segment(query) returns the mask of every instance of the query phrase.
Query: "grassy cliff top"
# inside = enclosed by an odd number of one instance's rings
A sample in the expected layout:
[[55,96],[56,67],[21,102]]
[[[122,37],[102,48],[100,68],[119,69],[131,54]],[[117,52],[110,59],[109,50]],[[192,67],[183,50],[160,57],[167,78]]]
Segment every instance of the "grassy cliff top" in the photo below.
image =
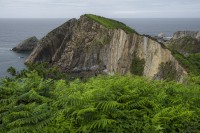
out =
[[91,14],[85,14],[85,16],[93,20],[106,27],[106,28],[113,29],[121,29],[128,33],[137,33],[137,32],[123,23],[112,19],[106,18],[99,16]]

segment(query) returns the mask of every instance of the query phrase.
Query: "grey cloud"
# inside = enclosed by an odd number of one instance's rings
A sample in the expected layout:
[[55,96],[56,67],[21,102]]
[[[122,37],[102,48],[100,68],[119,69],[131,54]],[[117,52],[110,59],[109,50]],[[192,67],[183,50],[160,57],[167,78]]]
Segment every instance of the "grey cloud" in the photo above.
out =
[[144,17],[142,18],[149,17],[158,17],[156,18],[163,17],[199,17],[200,11],[200,1],[198,0],[140,0],[0,0],[0,17],[21,17],[25,18],[30,17],[42,18],[49,17],[54,18],[60,17],[64,18],[69,17],[77,17],[82,14],[87,13],[91,13],[101,15],[108,17]]

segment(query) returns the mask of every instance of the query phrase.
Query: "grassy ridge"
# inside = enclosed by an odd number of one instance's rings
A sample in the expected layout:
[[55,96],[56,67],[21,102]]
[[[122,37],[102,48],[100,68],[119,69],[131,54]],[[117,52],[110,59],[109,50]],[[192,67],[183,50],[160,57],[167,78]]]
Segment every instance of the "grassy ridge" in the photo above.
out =
[[121,29],[127,32],[128,33],[137,33],[136,31],[122,23],[118,21],[112,19],[106,18],[99,16],[91,14],[85,14],[85,16],[93,20],[106,27],[110,29]]

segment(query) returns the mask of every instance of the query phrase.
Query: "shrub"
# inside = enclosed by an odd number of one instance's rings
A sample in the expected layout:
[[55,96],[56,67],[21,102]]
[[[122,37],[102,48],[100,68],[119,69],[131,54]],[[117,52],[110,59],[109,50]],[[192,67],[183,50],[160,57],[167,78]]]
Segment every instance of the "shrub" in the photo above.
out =
[[11,66],[11,67],[8,68],[7,71],[10,75],[15,76],[16,74],[16,69],[15,68]]
[[144,75],[143,74],[145,61],[144,59],[140,59],[139,57],[134,56],[132,61],[131,68],[130,70],[132,74],[140,76]]

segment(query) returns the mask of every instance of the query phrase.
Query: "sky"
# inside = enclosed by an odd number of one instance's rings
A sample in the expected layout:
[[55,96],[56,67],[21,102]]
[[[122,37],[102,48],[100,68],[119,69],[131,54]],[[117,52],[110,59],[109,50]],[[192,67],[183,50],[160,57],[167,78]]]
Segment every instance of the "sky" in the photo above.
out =
[[114,18],[200,18],[200,0],[0,0],[0,18],[77,18],[81,15],[86,13],[95,14],[107,17]]

